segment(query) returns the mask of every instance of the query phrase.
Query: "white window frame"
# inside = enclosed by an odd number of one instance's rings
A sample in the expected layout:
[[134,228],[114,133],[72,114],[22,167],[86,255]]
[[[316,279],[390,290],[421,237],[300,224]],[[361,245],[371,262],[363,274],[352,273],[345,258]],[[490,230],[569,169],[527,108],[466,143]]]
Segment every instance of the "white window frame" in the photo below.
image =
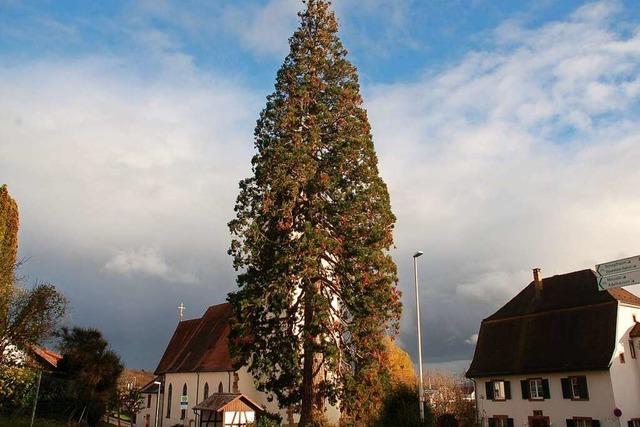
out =
[[495,380],[497,381],[493,381],[493,400],[496,400],[501,401],[506,400],[505,383],[505,381],[501,380]]
[[545,396],[544,395],[543,380],[540,378],[537,378],[528,380],[529,384],[529,392],[530,399],[535,400],[544,400]]
[[574,419],[575,425],[575,427],[591,427],[592,425],[592,419],[588,418],[576,418],[578,419]]
[[499,417],[493,417],[495,427],[508,427],[508,418],[506,417],[503,416]]
[[571,394],[573,399],[582,399],[582,396],[580,395],[579,384],[579,378],[577,377],[570,377],[571,390]]

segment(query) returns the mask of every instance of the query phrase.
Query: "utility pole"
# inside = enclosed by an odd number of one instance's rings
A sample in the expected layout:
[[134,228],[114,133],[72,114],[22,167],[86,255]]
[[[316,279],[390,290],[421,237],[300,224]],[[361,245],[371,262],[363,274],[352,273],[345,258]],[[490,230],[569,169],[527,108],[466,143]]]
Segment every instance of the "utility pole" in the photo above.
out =
[[420,416],[421,421],[424,422],[425,417],[424,410],[424,396],[423,373],[422,350],[421,332],[420,315],[420,307],[419,290],[418,281],[417,258],[424,254],[422,251],[418,251],[413,255],[414,267],[414,279],[415,285],[416,305],[417,327],[418,352],[419,358],[419,394]]
[[38,378],[36,392],[34,403],[33,406],[30,427],[33,427],[34,423],[35,416],[37,404],[39,396],[39,392],[41,381],[42,374],[42,370],[41,368],[38,372]]
[[162,383],[158,381],[154,381],[154,384],[158,387],[156,403],[156,410],[155,423],[155,427],[158,427],[159,419],[160,396],[160,395]]

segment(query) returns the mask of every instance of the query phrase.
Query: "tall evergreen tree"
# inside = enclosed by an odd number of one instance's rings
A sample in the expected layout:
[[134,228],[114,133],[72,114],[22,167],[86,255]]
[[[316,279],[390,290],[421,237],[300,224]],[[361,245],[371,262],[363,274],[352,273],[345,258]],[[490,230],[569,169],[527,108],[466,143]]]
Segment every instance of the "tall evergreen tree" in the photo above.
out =
[[387,188],[380,176],[366,112],[363,108],[356,69],[347,59],[347,54],[337,34],[338,24],[327,0],[306,0],[306,10],[300,13],[301,24],[290,39],[290,51],[277,75],[275,87],[258,119],[255,134],[256,155],[252,159],[253,176],[242,181],[236,204],[236,218],[229,224],[233,237],[230,251],[239,274],[237,280],[239,289],[228,297],[236,315],[230,342],[238,364],[247,364],[262,390],[272,392],[283,406],[299,408],[302,426],[316,425],[323,417],[325,401],[340,403],[342,410],[357,420],[361,411],[369,410],[376,393],[363,393],[364,386],[382,393],[378,383],[385,377],[384,333],[390,329],[396,329],[401,312],[395,265],[388,252],[393,245],[392,234],[395,218],[391,210]]
[[18,238],[19,217],[17,204],[9,193],[6,184],[0,187],[0,331],[5,330],[8,317],[8,312],[14,286],[14,270],[17,258]]

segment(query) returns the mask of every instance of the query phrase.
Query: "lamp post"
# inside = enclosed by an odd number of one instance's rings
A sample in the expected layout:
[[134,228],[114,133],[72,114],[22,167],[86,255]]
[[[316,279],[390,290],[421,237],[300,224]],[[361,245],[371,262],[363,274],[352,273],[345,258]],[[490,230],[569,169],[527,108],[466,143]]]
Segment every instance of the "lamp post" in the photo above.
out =
[[418,281],[417,258],[424,254],[422,251],[418,251],[413,255],[414,269],[414,276],[416,300],[417,331],[419,366],[419,394],[420,416],[421,421],[424,422],[425,417],[424,412],[424,394],[423,377],[422,354],[421,328],[420,321],[420,307],[419,292]]
[[154,422],[155,427],[158,427],[159,415],[160,396],[161,386],[162,383],[159,381],[154,381],[154,384],[158,386],[157,396],[156,405],[156,409],[155,424]]

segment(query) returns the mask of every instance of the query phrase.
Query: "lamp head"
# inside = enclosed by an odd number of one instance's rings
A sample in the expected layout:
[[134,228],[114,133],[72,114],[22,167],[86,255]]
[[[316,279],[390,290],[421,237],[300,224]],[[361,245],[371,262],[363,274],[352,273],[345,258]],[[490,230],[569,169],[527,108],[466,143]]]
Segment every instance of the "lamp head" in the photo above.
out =
[[421,256],[422,254],[423,256],[423,252],[421,251],[417,251],[413,256],[413,258],[417,258]]
[[163,384],[162,383],[158,381],[154,381],[154,384],[159,385]]

